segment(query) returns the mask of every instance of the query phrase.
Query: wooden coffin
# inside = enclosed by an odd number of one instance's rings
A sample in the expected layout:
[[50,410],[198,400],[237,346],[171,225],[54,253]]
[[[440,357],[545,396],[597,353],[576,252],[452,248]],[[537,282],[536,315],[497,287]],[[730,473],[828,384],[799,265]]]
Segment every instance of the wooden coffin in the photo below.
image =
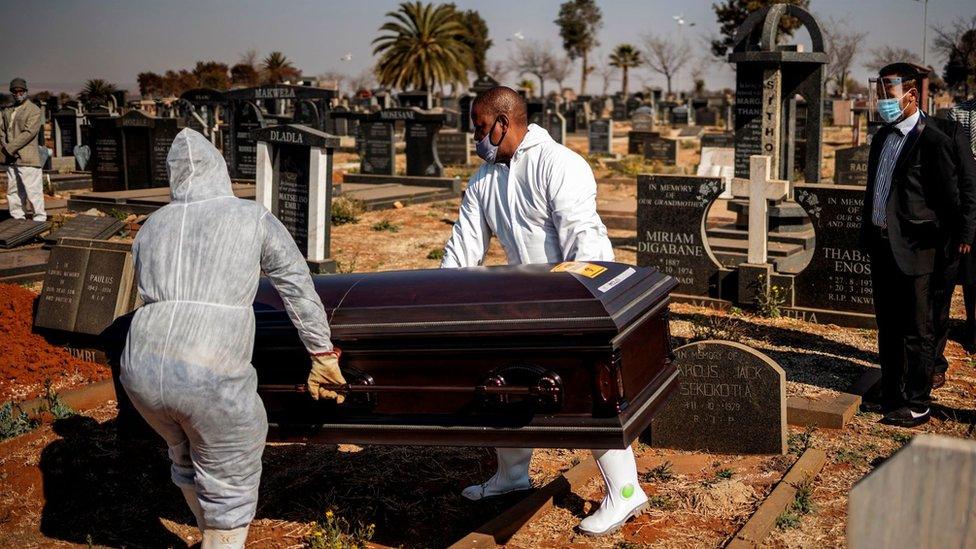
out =
[[536,265],[427,270],[317,276],[314,283],[329,315],[334,343],[343,350],[340,364],[349,385],[339,388],[348,396],[344,404],[311,400],[304,387],[311,363],[275,289],[263,279],[255,301],[256,335],[253,362],[271,426],[269,439],[378,444],[464,445],[511,447],[625,448],[648,426],[654,412],[667,396],[678,373],[672,364],[667,314],[670,291],[676,286],[675,280],[652,269],[602,261],[586,264]]

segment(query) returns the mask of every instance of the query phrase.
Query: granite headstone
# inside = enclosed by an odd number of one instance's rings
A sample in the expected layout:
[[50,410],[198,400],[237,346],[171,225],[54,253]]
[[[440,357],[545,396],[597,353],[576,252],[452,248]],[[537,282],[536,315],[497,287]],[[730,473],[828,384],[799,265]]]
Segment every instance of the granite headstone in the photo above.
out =
[[656,414],[650,424],[651,446],[725,454],[786,454],[787,448],[785,372],[767,355],[736,342],[708,340],[691,343],[675,350],[675,363],[678,369],[677,389]]

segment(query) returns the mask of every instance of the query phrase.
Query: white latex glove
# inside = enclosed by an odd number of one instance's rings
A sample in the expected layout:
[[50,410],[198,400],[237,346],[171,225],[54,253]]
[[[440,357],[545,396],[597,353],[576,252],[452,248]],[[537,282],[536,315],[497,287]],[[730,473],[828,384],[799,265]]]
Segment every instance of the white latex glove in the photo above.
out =
[[347,384],[339,369],[339,353],[337,349],[335,353],[331,353],[311,356],[312,366],[307,382],[308,390],[313,399],[317,400],[320,398],[335,399],[338,405],[345,401],[345,396],[331,390],[324,389],[320,385],[340,385]]

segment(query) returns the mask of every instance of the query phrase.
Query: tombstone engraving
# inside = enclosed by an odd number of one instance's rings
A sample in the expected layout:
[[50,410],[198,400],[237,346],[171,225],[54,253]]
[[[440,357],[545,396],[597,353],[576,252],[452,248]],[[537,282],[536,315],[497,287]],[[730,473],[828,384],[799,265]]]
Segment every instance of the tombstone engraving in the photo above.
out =
[[659,135],[650,135],[644,142],[644,156],[647,160],[663,162],[666,165],[672,166],[677,164],[677,140],[664,138]]
[[721,133],[706,133],[701,136],[701,146],[703,149],[707,147],[718,148],[724,148],[735,149],[735,135],[731,132],[723,132]]
[[254,131],[252,136],[257,142],[256,200],[270,210],[285,226],[306,258],[312,272],[335,272],[335,262],[330,257],[332,182],[332,156],[339,143],[339,138],[306,126],[291,124],[274,126]]
[[93,190],[97,192],[121,190],[124,186],[123,172],[122,135],[113,118],[105,117],[91,118],[90,138],[92,145],[91,171],[92,171]]
[[868,159],[870,150],[870,146],[866,145],[839,149],[835,150],[835,168],[834,183],[841,185],[855,185],[866,186],[868,174]]
[[[813,183],[819,182],[822,151],[822,133],[824,78],[827,56],[824,52],[824,40],[819,25],[809,12],[797,5],[776,4],[751,12],[736,31],[733,50],[728,60],[736,65],[735,120],[736,152],[736,177],[747,177],[749,172],[749,158],[754,155],[770,156],[774,176],[782,179],[793,179],[794,139],[805,141],[802,166],[804,180]],[[799,46],[780,43],[777,35],[780,20],[784,17],[794,17],[809,31],[813,52],[804,52]],[[797,133],[794,98],[798,94],[805,99],[807,107],[806,122],[801,131]]]
[[173,118],[156,118],[147,116],[138,111],[131,111],[124,116],[116,120],[122,131],[124,167],[124,189],[134,189],[164,187],[169,185],[167,157],[175,137],[182,127],[182,122]]
[[705,241],[704,219],[710,205],[725,188],[721,179],[708,177],[658,175],[639,175],[637,179],[638,194],[637,207],[637,264],[643,266],[651,266],[675,278],[680,284],[676,290],[678,294],[705,296],[718,294],[718,262],[713,259]]
[[675,349],[675,363],[678,369],[678,388],[655,415],[650,426],[651,446],[658,447],[732,454],[785,454],[787,449],[785,373],[775,362],[763,353],[736,342],[711,340],[692,343]]
[[231,142],[229,148],[232,152],[231,174],[234,179],[253,179],[256,174],[256,143],[251,137],[252,132],[265,126],[264,116],[256,104],[248,101],[238,101],[233,104],[233,113],[230,132]]
[[589,154],[613,154],[613,119],[599,119],[591,122],[588,130]]
[[394,175],[395,163],[394,124],[386,122],[369,122],[360,122],[359,128],[362,133],[362,153],[360,172],[365,174]]
[[924,433],[916,436],[905,446],[856,484],[851,491],[848,505],[847,544],[853,549],[886,548],[903,549],[976,548],[976,445],[976,441]]
[[119,316],[132,310],[136,301],[132,259],[129,244],[66,238],[53,248],[38,303],[34,327],[94,335],[99,334]]
[[815,229],[816,243],[813,257],[805,269],[794,278],[794,302],[796,307],[833,311],[874,314],[870,259],[860,246],[861,210],[864,198],[864,189],[860,187],[835,185],[795,185],[795,198],[808,214]]
[[466,165],[470,163],[471,157],[472,138],[470,133],[464,132],[439,132],[437,135],[437,150],[439,158],[444,164],[451,165]]

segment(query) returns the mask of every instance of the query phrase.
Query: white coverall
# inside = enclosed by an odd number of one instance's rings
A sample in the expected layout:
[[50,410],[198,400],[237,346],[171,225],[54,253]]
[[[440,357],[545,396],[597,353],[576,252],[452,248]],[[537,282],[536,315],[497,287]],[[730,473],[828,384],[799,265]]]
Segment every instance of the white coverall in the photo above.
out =
[[267,427],[266,411],[256,392],[257,377],[251,362],[255,325],[252,306],[261,271],[270,278],[280,295],[305,347],[314,354],[333,350],[326,314],[314,287],[304,258],[284,226],[260,204],[234,197],[223,156],[203,135],[186,128],[178,134],[168,155],[172,202],[154,213],[140,230],[133,247],[139,294],[146,304],[135,312],[121,362],[121,381],[137,410],[168,444],[172,479],[182,490],[207,540],[207,531],[245,530],[255,513]]
[[[470,267],[480,265],[487,251],[492,233],[497,237],[506,254],[509,264],[550,263],[574,260],[612,261],[614,257],[607,231],[596,210],[596,184],[591,168],[581,156],[554,141],[546,130],[532,123],[508,165],[486,163],[471,177],[460,210],[460,215],[445,249],[441,268]],[[600,533],[625,521],[632,511],[644,505],[647,499],[639,484],[632,450],[593,450],[606,484],[606,495],[599,511],[583,521],[580,528],[591,533]],[[465,496],[474,499],[529,487],[528,470],[532,449],[497,449],[498,471],[488,482],[465,489]]]

